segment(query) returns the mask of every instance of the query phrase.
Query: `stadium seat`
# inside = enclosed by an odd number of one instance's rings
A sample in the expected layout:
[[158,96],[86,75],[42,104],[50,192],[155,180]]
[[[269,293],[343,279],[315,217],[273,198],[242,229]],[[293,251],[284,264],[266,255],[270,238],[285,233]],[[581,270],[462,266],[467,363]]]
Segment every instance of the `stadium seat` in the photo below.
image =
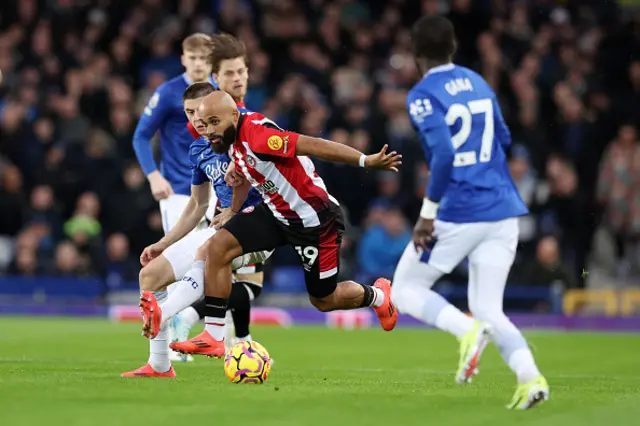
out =
[[604,314],[609,317],[618,315],[618,294],[613,290],[591,290],[571,289],[566,292],[563,301],[563,311],[566,316],[571,316],[581,312],[586,307],[591,307],[595,305],[603,307]]
[[298,266],[288,266],[275,268],[272,272],[270,282],[272,291],[282,293],[297,293],[305,291],[305,283],[304,272],[302,268]]
[[83,301],[88,301],[100,298],[104,295],[105,291],[104,282],[98,278],[49,277],[20,277],[9,276],[0,278],[0,297],[21,298],[43,302],[46,300]]

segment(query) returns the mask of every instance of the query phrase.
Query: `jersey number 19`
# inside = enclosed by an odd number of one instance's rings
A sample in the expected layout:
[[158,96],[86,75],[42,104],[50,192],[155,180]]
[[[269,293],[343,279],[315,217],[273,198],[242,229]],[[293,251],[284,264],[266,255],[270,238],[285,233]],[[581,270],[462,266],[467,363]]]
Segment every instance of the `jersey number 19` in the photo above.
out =
[[469,101],[466,105],[458,103],[450,106],[445,117],[447,125],[452,126],[459,120],[461,120],[461,125],[459,130],[452,136],[451,141],[456,152],[453,167],[461,167],[473,165],[478,162],[478,153],[475,151],[458,151],[468,140],[472,131],[473,114],[484,114],[484,123],[479,154],[479,162],[484,163],[489,162],[491,159],[494,136],[494,121],[493,106],[492,99],[485,99]]

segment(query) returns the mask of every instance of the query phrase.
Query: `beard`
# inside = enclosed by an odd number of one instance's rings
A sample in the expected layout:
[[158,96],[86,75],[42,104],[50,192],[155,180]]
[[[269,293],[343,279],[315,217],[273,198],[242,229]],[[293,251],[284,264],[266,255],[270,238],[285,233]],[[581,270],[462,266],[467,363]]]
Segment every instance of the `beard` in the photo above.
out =
[[[237,130],[233,124],[232,124],[224,130],[222,134],[211,134],[207,136],[207,137],[211,144],[213,151],[219,154],[226,153],[228,152],[231,145],[235,142],[237,134]],[[213,140],[220,140],[214,143]]]

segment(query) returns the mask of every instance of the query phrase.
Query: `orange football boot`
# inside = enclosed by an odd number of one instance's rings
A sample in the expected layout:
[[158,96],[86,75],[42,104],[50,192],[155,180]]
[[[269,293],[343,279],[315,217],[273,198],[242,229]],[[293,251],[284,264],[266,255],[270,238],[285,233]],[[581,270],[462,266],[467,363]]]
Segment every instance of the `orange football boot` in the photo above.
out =
[[155,296],[150,291],[144,291],[141,296],[139,306],[140,306],[143,319],[143,335],[148,338],[151,339],[155,338],[158,334],[161,328],[162,310],[158,304]]
[[166,372],[158,372],[154,370],[150,364],[146,364],[146,365],[135,370],[127,372],[121,374],[121,377],[148,377],[171,378],[175,378],[176,374],[174,368],[172,367]]
[[385,331],[389,331],[393,330],[396,324],[398,316],[397,309],[391,300],[391,283],[388,279],[380,278],[375,282],[374,287],[379,288],[384,294],[384,302],[379,306],[373,308],[377,315],[382,327]]
[[219,358],[223,357],[225,353],[224,339],[220,341],[215,340],[206,330],[198,335],[186,341],[180,342],[173,342],[170,344],[170,348],[175,351],[183,354],[202,355]]

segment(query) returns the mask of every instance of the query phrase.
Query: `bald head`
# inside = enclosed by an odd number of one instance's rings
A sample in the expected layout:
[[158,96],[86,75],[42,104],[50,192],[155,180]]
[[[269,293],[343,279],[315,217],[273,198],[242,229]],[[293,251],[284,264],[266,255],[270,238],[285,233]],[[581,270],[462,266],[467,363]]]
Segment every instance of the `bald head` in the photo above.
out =
[[212,115],[230,114],[237,109],[236,103],[230,95],[223,91],[215,91],[204,97],[199,107],[199,117],[206,117]]
[[197,118],[206,125],[206,136],[212,145],[212,148],[219,153],[227,152],[230,146],[235,142],[236,134],[236,129],[240,115],[235,102],[231,96],[223,91],[217,91],[211,93],[203,98],[197,110]]

